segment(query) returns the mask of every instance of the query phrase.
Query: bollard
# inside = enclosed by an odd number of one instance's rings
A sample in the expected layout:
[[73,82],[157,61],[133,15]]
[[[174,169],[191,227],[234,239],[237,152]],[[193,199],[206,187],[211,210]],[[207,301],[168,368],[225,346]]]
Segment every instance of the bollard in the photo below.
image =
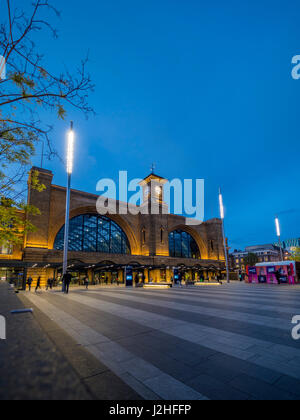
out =
[[20,314],[29,313],[33,313],[33,309],[22,309],[18,310],[13,310],[9,313],[14,314]]

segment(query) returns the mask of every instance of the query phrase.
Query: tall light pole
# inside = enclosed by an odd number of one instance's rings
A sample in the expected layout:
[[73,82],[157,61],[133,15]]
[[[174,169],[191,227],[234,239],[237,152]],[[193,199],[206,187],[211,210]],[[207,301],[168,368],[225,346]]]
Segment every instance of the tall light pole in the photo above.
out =
[[66,166],[67,174],[67,184],[66,205],[65,224],[64,241],[64,245],[63,268],[63,275],[65,275],[67,271],[68,260],[69,228],[70,206],[71,179],[71,177],[73,170],[74,151],[74,147],[75,137],[73,127],[73,122],[71,122],[71,126],[68,133],[67,152],[67,168]]
[[277,237],[278,237],[280,250],[281,256],[281,261],[284,261],[283,254],[283,252],[281,240],[281,232],[279,219],[276,215],[275,221]]
[[220,211],[220,215],[222,222],[222,232],[224,244],[225,257],[226,267],[227,279],[227,283],[230,283],[229,268],[228,256],[226,238],[225,233],[225,229],[224,222],[225,214],[223,202],[223,198],[221,190],[221,187],[219,190],[219,197]]

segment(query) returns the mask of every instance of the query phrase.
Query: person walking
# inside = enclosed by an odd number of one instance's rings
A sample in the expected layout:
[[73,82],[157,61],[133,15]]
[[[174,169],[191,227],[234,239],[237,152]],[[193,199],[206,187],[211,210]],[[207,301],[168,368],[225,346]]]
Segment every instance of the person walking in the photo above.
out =
[[135,286],[137,286],[139,282],[139,278],[138,274],[136,274],[135,279]]
[[86,290],[88,290],[89,284],[89,278],[86,276],[84,280],[84,285],[86,288]]
[[185,286],[188,287],[190,283],[190,277],[188,276],[186,277]]
[[49,288],[52,289],[51,285],[52,283],[52,279],[50,278],[48,278],[47,283],[46,291],[47,290],[48,292]]
[[29,292],[31,291],[31,288],[33,280],[31,276],[30,276],[27,281]]
[[279,285],[281,285],[281,273],[278,269],[275,274],[278,284]]
[[69,293],[69,289],[71,281],[72,281],[72,276],[68,271],[64,276],[63,281],[64,281],[65,289],[64,291],[66,295],[67,294]]
[[222,284],[222,274],[220,271],[217,276],[217,282],[221,284]]
[[41,277],[38,277],[37,282],[36,289],[35,287],[35,291],[36,293],[38,289],[41,289]]

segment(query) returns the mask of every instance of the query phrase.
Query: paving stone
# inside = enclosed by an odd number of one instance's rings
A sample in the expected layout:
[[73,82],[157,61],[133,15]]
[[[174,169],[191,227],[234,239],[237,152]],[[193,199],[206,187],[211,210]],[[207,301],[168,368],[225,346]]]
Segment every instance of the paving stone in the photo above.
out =
[[[78,365],[78,374],[93,373],[85,379],[88,387],[100,378],[109,378],[112,370],[124,386],[129,387],[128,396],[133,388],[137,394],[146,399],[207,399],[224,400],[299,399],[297,392],[300,376],[300,368],[298,354],[299,344],[291,339],[288,311],[296,306],[297,298],[286,288],[264,288],[233,284],[213,292],[203,289],[178,289],[148,293],[143,290],[105,290],[89,292],[72,292],[67,298],[59,294],[40,295],[42,308],[44,303],[54,318],[72,333],[73,339],[84,346],[106,370],[94,370],[97,366],[88,363],[85,369],[81,355],[73,356],[73,362]],[[64,338],[54,329],[51,333],[60,345],[64,345]],[[100,383],[94,386],[98,395],[105,395],[106,387]],[[98,338],[104,341],[96,343]]]
[[[166,309],[150,304],[145,304],[128,301],[124,302],[117,297],[113,298],[106,296],[98,296],[94,294],[93,298],[121,304],[125,304],[134,309],[139,309],[139,308],[148,312],[167,316],[182,321],[197,323],[203,326],[206,326],[229,332],[246,335],[255,339],[267,341],[276,344],[284,345],[288,342],[289,346],[297,348],[299,347],[295,341],[291,337],[290,331],[285,331],[274,327],[274,323],[272,323],[272,327],[258,326],[247,323],[243,321],[231,320],[223,319],[222,317],[208,316],[189,313],[177,310]],[[191,331],[192,332],[185,332],[185,338],[188,339],[194,336],[195,338],[195,332]],[[177,329],[183,328],[178,325]]]
[[97,399],[102,400],[142,400],[143,398],[127,386],[124,386],[124,382],[111,372],[107,370],[106,372],[93,376],[84,380],[84,382],[93,392]]
[[24,309],[24,305],[15,294],[11,292],[6,284],[0,283],[0,300],[1,314],[7,318],[7,331],[8,335],[6,341],[0,341],[0,400],[90,400],[92,397],[67,360],[41,329],[32,315],[10,315],[10,309]]
[[297,398],[290,393],[280,390],[277,388],[273,387],[266,383],[244,374],[234,379],[229,383],[232,387],[240,390],[243,392],[247,392],[259,400],[294,400]]
[[171,378],[164,375],[159,376],[145,381],[144,384],[148,386],[153,390],[160,396],[165,400],[176,400],[180,401],[189,400],[204,400],[208,398],[206,398],[198,392],[189,387],[182,384],[176,380]]
[[248,400],[251,398],[250,394],[245,393],[237,390],[227,385],[228,384],[215,379],[208,374],[204,374],[199,376],[188,382],[191,387],[205,394],[209,398],[213,400]]
[[299,399],[300,397],[300,381],[296,380],[295,379],[288,376],[282,376],[275,384],[275,386],[279,389],[283,390],[287,392],[296,395]]

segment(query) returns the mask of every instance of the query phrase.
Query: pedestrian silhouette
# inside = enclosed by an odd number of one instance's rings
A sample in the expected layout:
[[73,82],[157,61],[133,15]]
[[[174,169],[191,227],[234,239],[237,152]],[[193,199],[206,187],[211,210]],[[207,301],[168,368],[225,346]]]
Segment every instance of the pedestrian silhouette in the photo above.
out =
[[64,275],[63,280],[65,287],[65,294],[68,294],[69,292],[69,287],[72,280],[72,275],[68,272]]
[[33,280],[30,276],[27,281],[29,291],[31,291],[31,288]]
[[38,289],[41,289],[41,277],[38,277],[37,284],[35,290],[36,293]]

